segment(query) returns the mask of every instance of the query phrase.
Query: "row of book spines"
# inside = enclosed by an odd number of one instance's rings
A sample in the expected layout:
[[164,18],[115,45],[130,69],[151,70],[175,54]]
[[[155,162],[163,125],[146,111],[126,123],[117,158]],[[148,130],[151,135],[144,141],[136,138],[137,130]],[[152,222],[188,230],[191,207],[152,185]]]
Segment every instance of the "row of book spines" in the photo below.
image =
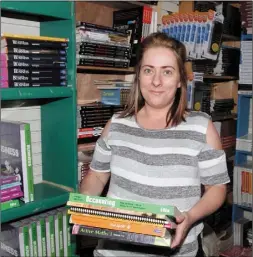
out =
[[20,200],[18,199],[13,199],[5,202],[1,202],[0,205],[0,210],[3,211],[10,209],[15,208],[20,206]]
[[150,203],[140,202],[127,200],[110,198],[111,197],[92,196],[75,193],[70,193],[69,200],[70,202],[81,203],[89,204],[93,206],[97,206],[112,207],[121,209],[126,210],[132,210],[142,212],[157,214],[162,214],[175,217],[178,214],[180,214],[179,210],[175,207],[170,205],[162,206]]
[[93,227],[103,228],[107,229],[124,231],[129,232],[150,235],[152,236],[165,237],[168,232],[166,228],[161,225],[151,224],[147,223],[135,222],[121,219],[105,218],[101,216],[95,216],[83,214],[77,214],[73,212],[69,211],[68,210],[68,214],[70,214],[70,223],[73,224],[83,225]]
[[46,256],[55,257],[71,257],[71,242],[70,238],[71,234],[70,229],[68,222],[68,216],[66,212],[62,211],[62,209],[57,209],[59,210],[49,212],[30,218],[23,220],[19,227],[19,236],[20,252],[20,256],[29,257],[48,257]]
[[171,243],[171,236],[164,238],[146,235],[122,231],[119,231],[107,229],[92,227],[75,224],[74,223],[72,230],[72,234],[74,235],[89,236],[100,238],[104,238],[112,240],[127,242],[131,242],[139,244],[145,244],[150,245],[163,246],[170,247]]

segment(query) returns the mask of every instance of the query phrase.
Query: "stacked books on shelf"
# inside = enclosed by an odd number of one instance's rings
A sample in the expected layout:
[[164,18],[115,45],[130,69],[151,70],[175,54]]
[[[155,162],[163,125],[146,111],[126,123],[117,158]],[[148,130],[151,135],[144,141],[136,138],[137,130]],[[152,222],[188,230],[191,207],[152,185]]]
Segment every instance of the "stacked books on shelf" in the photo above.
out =
[[39,36],[32,36],[3,33],[1,36],[1,53],[0,57],[1,79],[1,87],[5,88],[28,87],[44,87],[67,86],[67,55],[68,39],[64,38],[47,37]]
[[222,4],[216,6],[216,10],[210,10],[207,12],[185,12],[169,14],[162,16],[162,22],[163,24],[162,31],[172,37],[180,41],[185,45],[187,54],[187,58],[193,60],[208,59],[213,60],[217,60],[218,55],[220,50],[224,17],[221,10],[222,8]]
[[113,115],[113,114],[123,110],[124,107],[122,106],[104,105],[100,103],[93,103],[95,104],[78,105],[77,108],[77,112],[78,142],[81,143],[89,143],[94,142],[98,139],[101,134],[104,127],[108,121]]
[[94,24],[81,21],[78,21],[76,25],[76,64],[83,66],[105,67],[124,68],[128,68],[131,56],[131,45],[129,39],[129,34],[125,32],[120,32],[116,29],[110,27],[99,25]]
[[4,210],[20,206],[20,201],[27,203],[34,201],[33,167],[32,156],[31,137],[30,124],[21,122],[7,121],[1,120],[0,124],[1,126],[1,177],[0,181],[1,189],[1,209]]
[[89,144],[79,144],[78,147],[78,181],[79,185],[89,170],[93,155],[95,147],[95,143],[91,143]]
[[127,104],[127,100],[130,92],[130,89],[133,84],[133,82],[122,80],[94,80],[94,84],[100,92],[101,102],[102,104],[107,105],[124,106]]
[[234,196],[233,200],[235,204],[239,204],[238,205],[247,207],[252,208],[252,161],[248,161],[242,165],[236,165],[234,168],[234,187],[233,192]]
[[239,83],[241,84],[245,84],[249,85],[251,91],[252,89],[252,36],[250,40],[242,40],[241,43],[241,60],[239,70]]
[[243,34],[250,35],[252,35],[252,1],[241,1],[240,4],[240,9],[239,7],[241,14],[241,21],[243,32]]
[[234,244],[238,246],[247,247],[251,247],[252,245],[252,221],[251,221],[246,218],[243,217],[235,221],[234,226],[235,241]]
[[180,214],[179,210],[173,206],[162,206],[154,204],[126,200],[116,199],[108,197],[92,196],[74,193],[70,193],[69,200],[67,203],[68,209],[68,214],[70,214],[70,224],[72,224],[72,234],[77,235],[82,235],[118,241],[135,244],[153,245],[157,246],[170,247],[173,235],[176,227],[175,216]]
[[147,5],[142,6],[125,10],[117,10],[113,12],[113,27],[123,32],[128,32],[130,36],[131,52],[130,67],[134,67],[136,65],[137,55],[138,48],[143,39],[153,32],[157,32],[157,11]]
[[1,227],[0,241],[1,245],[0,254],[2,256],[17,256],[36,257],[34,256],[43,257],[64,256],[69,257],[73,256],[71,248],[71,233],[69,223],[69,216],[65,207],[46,212],[13,222],[2,224]]

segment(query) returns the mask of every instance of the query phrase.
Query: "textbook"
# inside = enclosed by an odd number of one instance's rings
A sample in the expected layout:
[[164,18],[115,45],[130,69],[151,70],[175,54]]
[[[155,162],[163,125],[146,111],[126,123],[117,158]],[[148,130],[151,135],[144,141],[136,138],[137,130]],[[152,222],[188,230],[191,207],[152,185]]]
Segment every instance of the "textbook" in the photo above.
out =
[[88,208],[92,208],[96,209],[96,207],[105,207],[110,209],[104,209],[108,211],[123,212],[119,210],[129,211],[133,211],[136,213],[140,213],[148,215],[149,214],[164,215],[170,218],[174,218],[181,214],[177,207],[169,205],[160,205],[149,203],[128,200],[116,199],[109,197],[93,196],[76,193],[70,193],[69,200],[67,203],[68,206],[85,207],[88,203]]
[[137,244],[151,245],[158,246],[170,247],[172,239],[171,234],[166,237],[160,237],[141,234],[126,232],[122,231],[118,231],[106,229],[91,227],[80,225],[74,224],[72,230],[72,234],[77,235],[89,236],[97,238],[103,238],[115,241],[126,242]]

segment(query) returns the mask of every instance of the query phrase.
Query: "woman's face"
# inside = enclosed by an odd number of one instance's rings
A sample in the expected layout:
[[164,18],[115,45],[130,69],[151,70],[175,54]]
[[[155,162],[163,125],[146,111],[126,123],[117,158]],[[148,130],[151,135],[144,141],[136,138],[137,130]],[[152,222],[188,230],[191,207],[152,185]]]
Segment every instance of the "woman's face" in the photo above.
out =
[[154,108],[161,109],[170,107],[173,103],[175,95],[177,90],[180,86],[180,79],[179,66],[178,68],[176,57],[173,52],[169,49],[161,47],[156,48],[150,48],[144,53],[140,69],[139,82],[140,80],[140,89],[143,96],[145,100],[146,104]]

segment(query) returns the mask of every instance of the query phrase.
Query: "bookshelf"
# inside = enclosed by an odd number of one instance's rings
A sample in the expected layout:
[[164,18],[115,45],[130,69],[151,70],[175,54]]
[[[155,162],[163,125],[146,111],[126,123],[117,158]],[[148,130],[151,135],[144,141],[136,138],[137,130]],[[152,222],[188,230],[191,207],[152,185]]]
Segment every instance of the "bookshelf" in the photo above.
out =
[[77,165],[76,161],[77,157],[76,130],[76,95],[75,36],[74,3],[69,1],[43,2],[24,1],[20,2],[14,1],[1,1],[1,13],[2,17],[21,19],[31,21],[38,21],[40,24],[40,36],[64,37],[69,38],[68,57],[68,87],[22,88],[9,88],[1,89],[1,107],[3,108],[7,106],[18,107],[22,102],[22,106],[28,106],[39,105],[41,110],[41,135],[42,181],[35,185],[35,201],[27,204],[23,204],[19,207],[7,210],[1,212],[1,223],[5,223],[23,218],[65,205],[68,199],[69,192],[77,190]]

